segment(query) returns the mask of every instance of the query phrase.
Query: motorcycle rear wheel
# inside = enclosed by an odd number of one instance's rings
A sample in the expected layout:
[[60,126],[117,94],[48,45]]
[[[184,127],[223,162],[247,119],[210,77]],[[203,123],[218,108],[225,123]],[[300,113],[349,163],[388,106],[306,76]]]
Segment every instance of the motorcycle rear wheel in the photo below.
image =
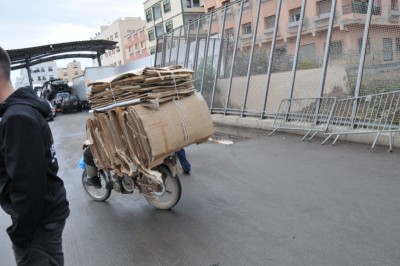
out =
[[107,181],[104,176],[105,175],[100,175],[100,178],[102,187],[99,189],[94,188],[93,186],[89,186],[86,184],[87,174],[86,170],[84,170],[82,174],[82,183],[84,188],[88,195],[96,201],[105,201],[109,198],[111,194],[111,189],[106,188]]
[[157,169],[162,175],[162,179],[165,187],[165,192],[161,195],[157,195],[157,193],[152,193],[151,197],[146,197],[147,201],[156,208],[162,210],[166,210],[170,209],[176,205],[179,201],[181,196],[181,184],[178,176],[173,176],[167,166],[158,166]]

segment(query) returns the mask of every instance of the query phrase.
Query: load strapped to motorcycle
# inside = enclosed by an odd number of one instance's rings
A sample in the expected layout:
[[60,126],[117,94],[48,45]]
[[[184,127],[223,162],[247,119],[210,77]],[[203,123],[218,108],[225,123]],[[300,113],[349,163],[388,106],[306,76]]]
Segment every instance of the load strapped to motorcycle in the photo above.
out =
[[[158,208],[167,209],[176,204],[180,197],[180,184],[177,174],[175,160],[171,156],[174,152],[194,143],[198,144],[207,140],[214,132],[210,113],[207,105],[201,94],[197,92],[193,86],[193,71],[179,66],[173,66],[162,68],[146,68],[132,71],[106,79],[91,83],[92,89],[89,100],[94,111],[93,116],[86,121],[87,135],[94,160],[99,169],[105,173],[109,173],[109,181],[103,180],[107,184],[112,184],[113,189],[122,192],[133,192],[133,188],[137,188],[146,198],[149,202]],[[179,196],[176,202],[172,202],[161,205],[157,203],[162,196],[173,193],[166,188],[167,175],[176,180],[179,185]],[[95,190],[85,187],[89,194]]]

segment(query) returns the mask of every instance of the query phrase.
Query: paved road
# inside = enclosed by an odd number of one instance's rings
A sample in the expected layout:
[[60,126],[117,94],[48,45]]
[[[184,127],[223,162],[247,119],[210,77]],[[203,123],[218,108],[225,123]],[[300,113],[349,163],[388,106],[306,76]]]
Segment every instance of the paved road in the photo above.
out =
[[[88,113],[60,115],[51,123],[60,162],[60,175],[65,181],[72,212],[64,232],[64,248],[67,266],[83,265],[87,266],[102,265],[205,265],[308,265],[400,265],[400,150],[388,154],[382,146],[370,151],[370,146],[340,142],[335,147],[330,145],[321,146],[319,140],[309,143],[300,141],[301,137],[281,133],[271,137],[262,136],[257,138],[237,142],[230,146],[207,143],[186,148],[188,157],[194,168],[190,176],[181,175],[183,190],[181,201],[170,211],[157,211],[138,194],[124,195],[114,193],[106,203],[93,202],[85,193],[81,185],[80,171],[75,165],[81,154],[80,147],[85,135],[85,121]],[[5,231],[10,222],[8,216],[0,212],[0,265],[14,265],[10,243]]]

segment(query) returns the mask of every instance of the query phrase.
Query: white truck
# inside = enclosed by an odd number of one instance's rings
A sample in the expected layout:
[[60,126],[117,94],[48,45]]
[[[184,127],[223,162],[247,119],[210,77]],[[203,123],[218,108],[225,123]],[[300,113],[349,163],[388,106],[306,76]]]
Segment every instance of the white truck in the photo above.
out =
[[100,67],[86,67],[83,74],[72,79],[72,94],[76,95],[82,101],[83,109],[90,109],[88,98],[88,94],[91,88],[87,85],[90,83],[97,80],[113,76],[115,75],[115,67],[109,66],[102,66]]

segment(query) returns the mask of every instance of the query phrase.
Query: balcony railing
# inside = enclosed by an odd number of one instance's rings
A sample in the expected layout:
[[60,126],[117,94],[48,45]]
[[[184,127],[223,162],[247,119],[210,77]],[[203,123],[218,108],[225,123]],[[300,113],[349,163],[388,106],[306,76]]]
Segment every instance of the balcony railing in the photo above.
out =
[[[342,6],[342,10],[344,15],[354,13],[363,14],[367,14],[368,6],[368,2],[363,2],[356,0],[351,3],[352,4]],[[381,7],[379,6],[373,6],[372,11],[372,15],[380,15],[381,13]]]

